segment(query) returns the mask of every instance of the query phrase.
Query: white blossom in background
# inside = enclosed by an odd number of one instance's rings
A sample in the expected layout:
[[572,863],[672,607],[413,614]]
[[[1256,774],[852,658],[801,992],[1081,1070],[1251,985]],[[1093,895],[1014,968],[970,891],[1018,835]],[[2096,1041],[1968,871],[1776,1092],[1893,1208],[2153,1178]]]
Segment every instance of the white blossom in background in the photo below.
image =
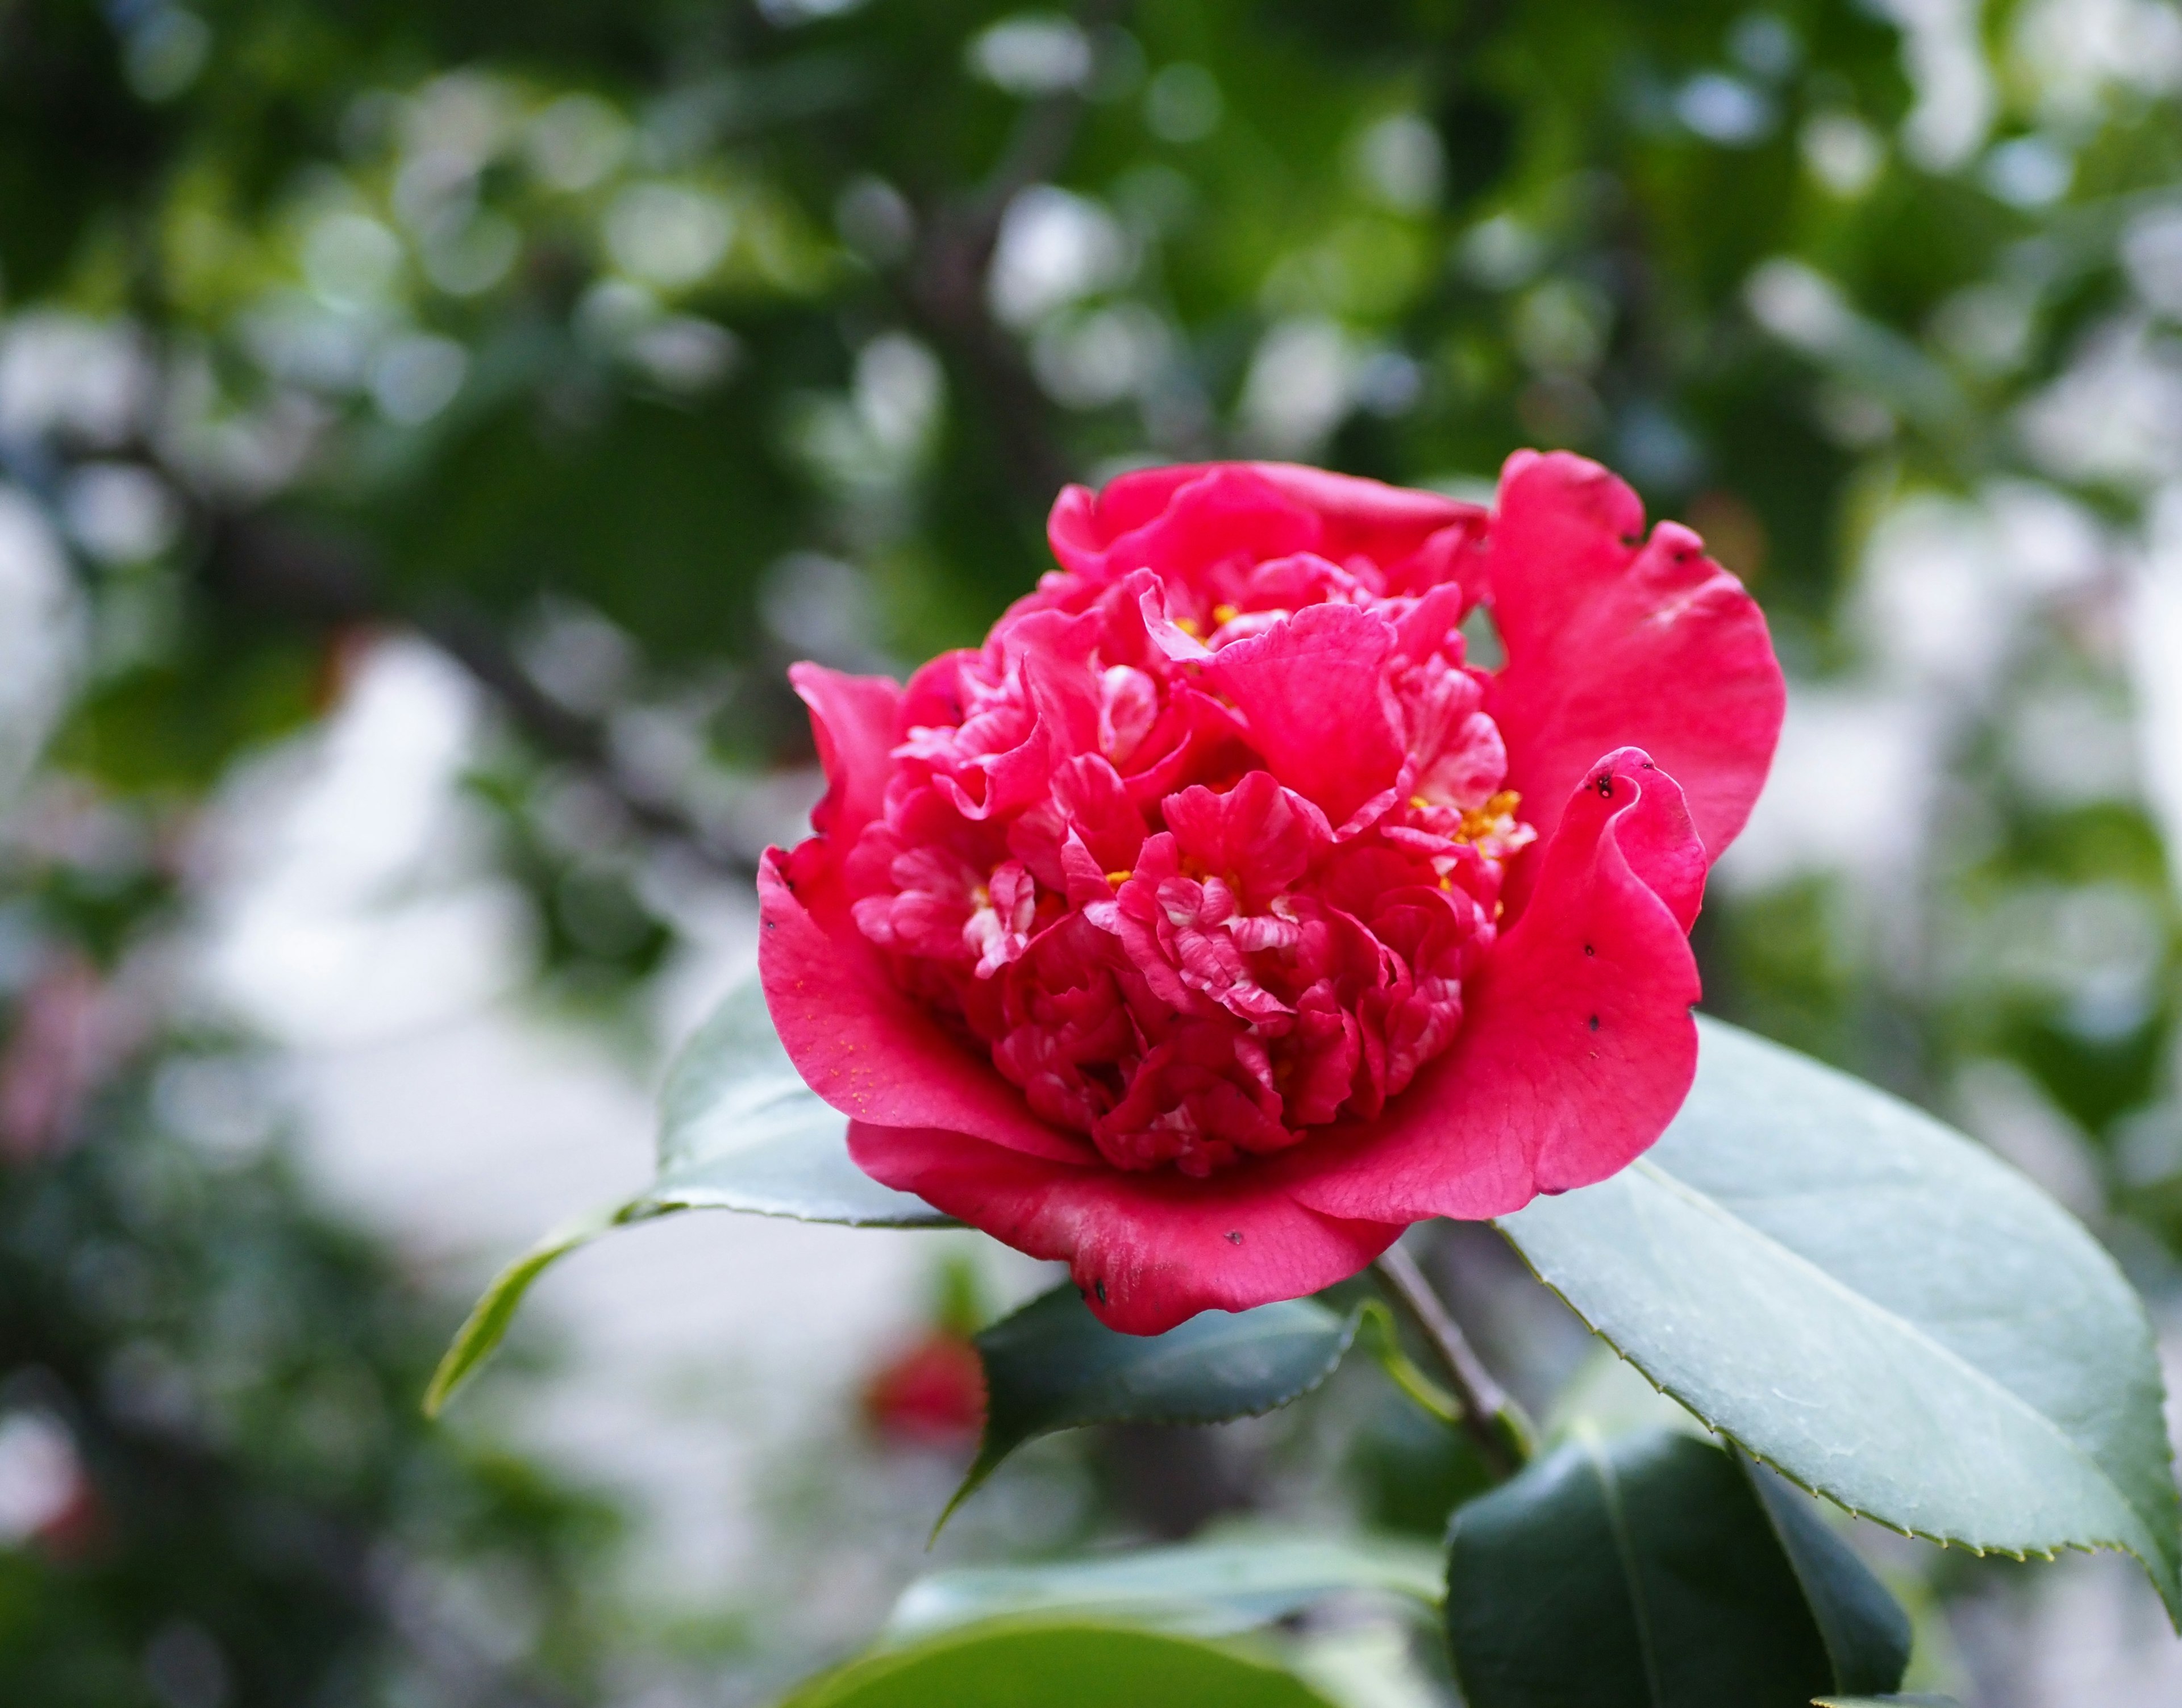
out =
[[203,965],[207,996],[269,1036],[297,1046],[355,1042],[413,1030],[513,989],[529,969],[530,922],[527,904],[507,881],[490,876],[479,811],[460,795],[459,779],[473,762],[479,716],[476,689],[457,666],[420,641],[378,644],[357,666],[342,703],[328,724],[248,768],[224,791],[204,849],[208,882]]
[[2169,875],[2182,886],[2182,480],[2163,489],[2150,510],[2146,548],[2133,569],[2127,629],[2132,683],[2137,706],[2139,753],[2146,795],[2169,851]]
[[0,801],[12,795],[23,781],[50,734],[75,678],[84,648],[84,611],[59,541],[40,509],[19,489],[0,484]]
[[1354,402],[1354,381],[1361,357],[1349,334],[1335,321],[1318,317],[1299,317],[1276,322],[1260,340],[1245,379],[1238,409],[1240,430],[1246,445],[1255,453],[1279,458],[1304,459],[1318,450],[1349,413]]
[[1003,215],[986,286],[994,314],[1010,328],[1027,329],[1047,315],[1094,294],[1126,285],[1135,271],[1137,258],[1130,237],[1111,212],[1098,201],[1049,185],[1034,185],[1016,194]]
[[1908,158],[1929,170],[1947,172],[1967,163],[1982,145],[1996,114],[1996,91],[1980,36],[1982,0],[1875,0],[1872,8],[1893,20],[1902,32],[1902,64],[1916,96],[1902,126],[1901,142]]

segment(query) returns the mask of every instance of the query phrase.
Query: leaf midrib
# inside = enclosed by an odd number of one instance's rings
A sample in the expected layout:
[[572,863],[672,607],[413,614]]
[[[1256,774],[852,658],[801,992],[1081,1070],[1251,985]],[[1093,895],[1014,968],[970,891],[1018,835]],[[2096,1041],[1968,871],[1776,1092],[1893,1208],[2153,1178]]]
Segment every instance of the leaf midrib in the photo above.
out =
[[1665,1708],[1664,1692],[1659,1677],[1651,1611],[1647,1598],[1616,1473],[1593,1433],[1587,1428],[1576,1433],[1577,1440],[1600,1487],[1602,1500],[1626,1586],[1643,1669],[1648,1700],[1654,1708]]

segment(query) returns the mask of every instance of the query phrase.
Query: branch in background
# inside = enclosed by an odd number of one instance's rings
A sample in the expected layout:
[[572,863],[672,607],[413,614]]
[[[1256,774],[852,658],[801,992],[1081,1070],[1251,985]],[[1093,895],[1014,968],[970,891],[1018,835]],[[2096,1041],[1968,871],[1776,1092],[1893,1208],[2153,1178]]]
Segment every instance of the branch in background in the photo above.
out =
[[608,727],[601,721],[575,711],[548,694],[529,674],[496,626],[472,610],[446,604],[412,613],[385,599],[362,554],[338,541],[263,516],[227,514],[211,521],[205,561],[204,583],[217,597],[322,630],[367,624],[405,627],[430,640],[483,687],[524,738],[543,753],[582,771],[609,793],[638,827],[651,835],[681,843],[722,874],[745,882],[755,880],[756,862],[681,803],[631,775],[615,756]]
[[[1056,174],[1072,147],[1088,102],[1083,89],[1072,87],[1044,97],[1024,108],[1000,160],[983,184],[968,195],[927,211],[918,224],[922,235],[904,271],[903,287],[909,308],[928,331],[954,354],[983,397],[994,420],[1011,484],[1038,506],[1047,505],[1074,472],[1054,429],[1051,406],[1030,371],[1014,338],[992,319],[984,288],[1006,207],[1021,191]],[[1088,0],[1077,14],[1078,26],[1094,41],[1127,12],[1126,0]]]

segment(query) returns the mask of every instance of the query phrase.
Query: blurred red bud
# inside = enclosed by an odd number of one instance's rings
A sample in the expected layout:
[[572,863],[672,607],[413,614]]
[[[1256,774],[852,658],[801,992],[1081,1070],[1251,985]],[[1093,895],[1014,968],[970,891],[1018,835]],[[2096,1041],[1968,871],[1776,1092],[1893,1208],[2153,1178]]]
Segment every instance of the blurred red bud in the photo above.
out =
[[961,1336],[933,1332],[883,1364],[868,1382],[864,1396],[865,1412],[878,1435],[892,1444],[957,1450],[975,1442],[983,1426],[986,1389],[981,1364],[972,1344]]

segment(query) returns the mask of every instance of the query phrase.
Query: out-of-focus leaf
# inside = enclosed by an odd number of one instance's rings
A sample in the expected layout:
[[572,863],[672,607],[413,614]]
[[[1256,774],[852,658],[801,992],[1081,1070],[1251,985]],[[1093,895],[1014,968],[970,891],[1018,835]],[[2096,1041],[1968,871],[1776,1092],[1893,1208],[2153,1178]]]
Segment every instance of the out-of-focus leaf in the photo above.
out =
[[1899,1682],[1910,1647],[1908,1619],[1850,1552],[1806,1511],[1798,1520],[1763,1486],[1765,1473],[1677,1430],[1648,1430],[1609,1440],[1581,1429],[1573,1440],[1503,1487],[1459,1509],[1451,1530],[1446,1611],[1452,1658],[1466,1702],[1476,1708],[1803,1708],[1821,1690],[1883,1690]]
[[2082,1228],[2012,1169],[1936,1120],[1868,1086],[1727,1025],[1706,1021],[1697,1081],[1685,1108],[1650,1155],[1609,1181],[1531,1205],[1500,1224],[1540,1275],[1651,1379],[1697,1415],[1797,1482],[1903,1532],[2017,1556],[2068,1546],[2124,1548],[2142,1561],[2172,1612],[2182,1611],[2182,1533],[2163,1418],[2161,1380],[2142,1307],[2109,1257]]
[[816,1222],[900,1228],[955,1225],[918,1199],[878,1184],[856,1168],[846,1150],[846,1121],[803,1085],[773,1030],[758,983],[754,977],[737,986],[687,1044],[670,1070],[663,1092],[657,1178],[628,1202],[579,1219],[541,1241],[496,1277],[448,1349],[424,1398],[427,1413],[436,1414],[498,1346],[529,1287],[551,1263],[612,1229],[688,1209],[728,1209]]
[[623,1208],[609,1208],[579,1218],[546,1236],[496,1275],[471,1311],[436,1368],[422,1403],[427,1416],[435,1416],[500,1345],[531,1284],[553,1263],[629,1219]]
[[1326,1700],[1288,1672],[1243,1652],[1171,1634],[1089,1625],[993,1626],[953,1633],[914,1649],[878,1652],[803,1687],[780,1708],[1110,1708],[1127,1703],[1133,1708],[1329,1708]]
[[979,1452],[940,1520],[941,1523],[1016,1447],[1044,1434],[1097,1423],[1202,1423],[1263,1413],[1286,1405],[1316,1386],[1337,1366],[1358,1333],[1360,1310],[1341,1315],[1309,1299],[1282,1302],[1239,1313],[1206,1312],[1160,1335],[1139,1336],[1118,1333],[1099,1324],[1072,1285],[1065,1283],[974,1337],[988,1379],[988,1416]]
[[1383,1537],[1349,1539],[1264,1536],[1141,1550],[1115,1556],[1025,1567],[957,1569],[933,1573],[911,1584],[899,1600],[887,1625],[888,1635],[903,1639],[980,1620],[1022,1616],[1094,1617],[1201,1636],[1223,1635],[1264,1626],[1338,1592],[1369,1591],[1404,1597],[1425,1608],[1439,1605],[1444,1579],[1440,1550],[1423,1542]]

